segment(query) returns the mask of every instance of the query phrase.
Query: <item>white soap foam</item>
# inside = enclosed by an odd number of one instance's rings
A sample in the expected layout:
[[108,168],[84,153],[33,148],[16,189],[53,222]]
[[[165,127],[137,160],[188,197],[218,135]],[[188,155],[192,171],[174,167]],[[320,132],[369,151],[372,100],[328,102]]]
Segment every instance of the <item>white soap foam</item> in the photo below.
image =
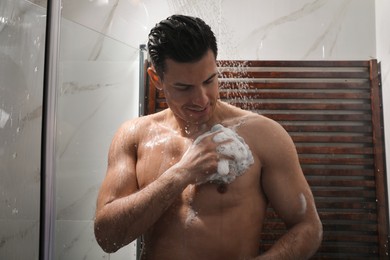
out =
[[197,138],[194,142],[195,145],[197,143],[206,136],[208,136],[218,131],[222,131],[213,137],[213,142],[220,143],[229,140],[231,141],[217,146],[217,152],[224,155],[234,158],[234,160],[220,159],[218,165],[217,173],[212,174],[208,179],[208,181],[213,181],[226,183],[230,183],[235,180],[235,178],[242,175],[254,162],[252,154],[249,147],[245,142],[243,138],[239,136],[236,132],[219,124],[212,126],[210,131]]
[[229,161],[224,159],[220,159],[218,163],[218,165],[217,172],[221,175],[228,175],[229,173]]

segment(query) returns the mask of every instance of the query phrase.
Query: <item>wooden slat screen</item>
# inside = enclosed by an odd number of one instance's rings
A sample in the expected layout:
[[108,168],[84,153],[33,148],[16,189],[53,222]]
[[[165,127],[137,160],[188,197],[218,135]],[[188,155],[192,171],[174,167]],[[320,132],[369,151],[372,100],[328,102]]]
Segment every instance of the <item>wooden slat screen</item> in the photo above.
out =
[[[323,243],[313,259],[388,259],[388,208],[384,157],[380,81],[378,77],[378,65],[375,59],[368,61],[218,61],[220,76],[220,99],[242,108],[264,115],[277,121],[288,131],[295,143],[304,173],[312,189],[318,210],[324,226],[324,236]],[[271,204],[267,211],[267,218],[260,243],[260,251],[267,250],[286,230],[284,224],[275,213]],[[145,99],[146,115],[167,108],[163,93],[150,86],[151,82],[146,78],[147,95]]]

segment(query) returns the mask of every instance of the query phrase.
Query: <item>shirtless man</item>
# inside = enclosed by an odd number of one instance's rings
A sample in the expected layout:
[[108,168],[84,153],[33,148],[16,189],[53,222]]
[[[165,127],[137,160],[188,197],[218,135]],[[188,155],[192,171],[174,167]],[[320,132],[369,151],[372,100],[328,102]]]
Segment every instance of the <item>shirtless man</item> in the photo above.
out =
[[[218,73],[216,63],[217,52],[216,39],[210,28],[199,18],[177,15],[162,21],[153,28],[149,36],[148,49],[153,66],[147,72],[156,87],[164,91],[169,108],[161,112],[125,122],[116,133],[109,150],[107,174],[98,195],[95,225],[95,235],[100,246],[107,252],[114,252],[143,235],[143,248],[142,259],[184,259],[216,260],[237,259],[307,259],[315,253],[322,241],[322,225],[317,213],[311,191],[302,172],[294,145],[290,137],[279,124],[260,115],[245,111],[218,100]],[[230,156],[217,151],[219,146],[227,144],[233,140],[216,142],[214,137],[222,131],[217,131],[195,142],[196,138],[208,131],[216,124],[232,129],[246,142],[253,156],[253,161],[243,174],[229,183],[209,181],[210,176],[217,172],[219,160],[235,160]],[[259,242],[268,203],[270,203],[288,227],[288,232],[265,253],[259,255]]]

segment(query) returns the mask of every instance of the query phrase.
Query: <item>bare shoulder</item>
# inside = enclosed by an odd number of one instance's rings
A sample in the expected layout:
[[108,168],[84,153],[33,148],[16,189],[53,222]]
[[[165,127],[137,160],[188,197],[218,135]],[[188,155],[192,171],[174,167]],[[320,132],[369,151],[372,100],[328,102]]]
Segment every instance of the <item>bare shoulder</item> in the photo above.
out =
[[229,116],[224,122],[225,126],[234,127],[240,132],[245,133],[249,135],[263,136],[268,139],[276,134],[286,135],[287,133],[281,125],[277,122],[271,119],[260,114],[255,113],[250,111],[241,109],[230,105],[228,105],[228,110]]
[[267,138],[271,138],[273,136],[279,135],[279,134],[283,135],[287,134],[287,133],[281,125],[277,122],[272,119],[269,118],[259,114],[252,113],[240,119],[243,121],[244,128],[248,129],[250,131],[259,135],[261,135]]
[[142,141],[148,134],[147,130],[151,128],[155,124],[163,118],[163,111],[158,113],[149,115],[135,118],[124,122],[117,130],[114,137],[113,142],[118,141],[122,143],[130,144],[131,143],[135,145]]
[[281,124],[272,119],[250,111],[241,110],[236,112],[237,114],[226,122],[226,125],[236,130],[239,135],[243,137],[248,144],[258,156],[264,160],[268,160],[274,158],[278,158],[288,152],[294,152],[295,147],[290,136]]

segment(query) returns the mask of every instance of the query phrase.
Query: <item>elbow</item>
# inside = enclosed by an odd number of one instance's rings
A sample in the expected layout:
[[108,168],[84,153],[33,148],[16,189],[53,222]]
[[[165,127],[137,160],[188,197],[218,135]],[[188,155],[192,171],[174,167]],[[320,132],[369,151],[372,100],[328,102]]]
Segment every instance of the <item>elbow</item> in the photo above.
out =
[[119,248],[115,247],[111,245],[110,245],[104,241],[100,240],[100,242],[98,239],[98,243],[99,245],[105,253],[111,254],[116,252]]
[[124,228],[113,224],[112,221],[96,218],[94,222],[94,232],[95,238],[97,242],[104,252],[109,253],[114,253],[123,247],[130,243],[136,239],[127,232],[126,233]]
[[103,227],[104,226],[98,222],[100,221],[95,220],[94,225],[94,232],[95,238],[97,242],[104,252],[109,253],[115,253],[121,247],[114,241],[113,241],[112,237],[109,233],[109,230]]
[[302,238],[301,242],[303,247],[301,252],[297,252],[297,254],[295,258],[300,259],[309,259],[315,255],[319,249],[322,243],[323,237],[323,226],[321,221],[319,217],[318,216],[316,217],[311,219],[310,221],[306,222],[305,234]]
[[114,253],[120,248],[113,245],[114,244],[107,242],[109,241],[105,241],[101,239],[99,239],[97,237],[97,241],[99,245],[104,252],[109,254]]

